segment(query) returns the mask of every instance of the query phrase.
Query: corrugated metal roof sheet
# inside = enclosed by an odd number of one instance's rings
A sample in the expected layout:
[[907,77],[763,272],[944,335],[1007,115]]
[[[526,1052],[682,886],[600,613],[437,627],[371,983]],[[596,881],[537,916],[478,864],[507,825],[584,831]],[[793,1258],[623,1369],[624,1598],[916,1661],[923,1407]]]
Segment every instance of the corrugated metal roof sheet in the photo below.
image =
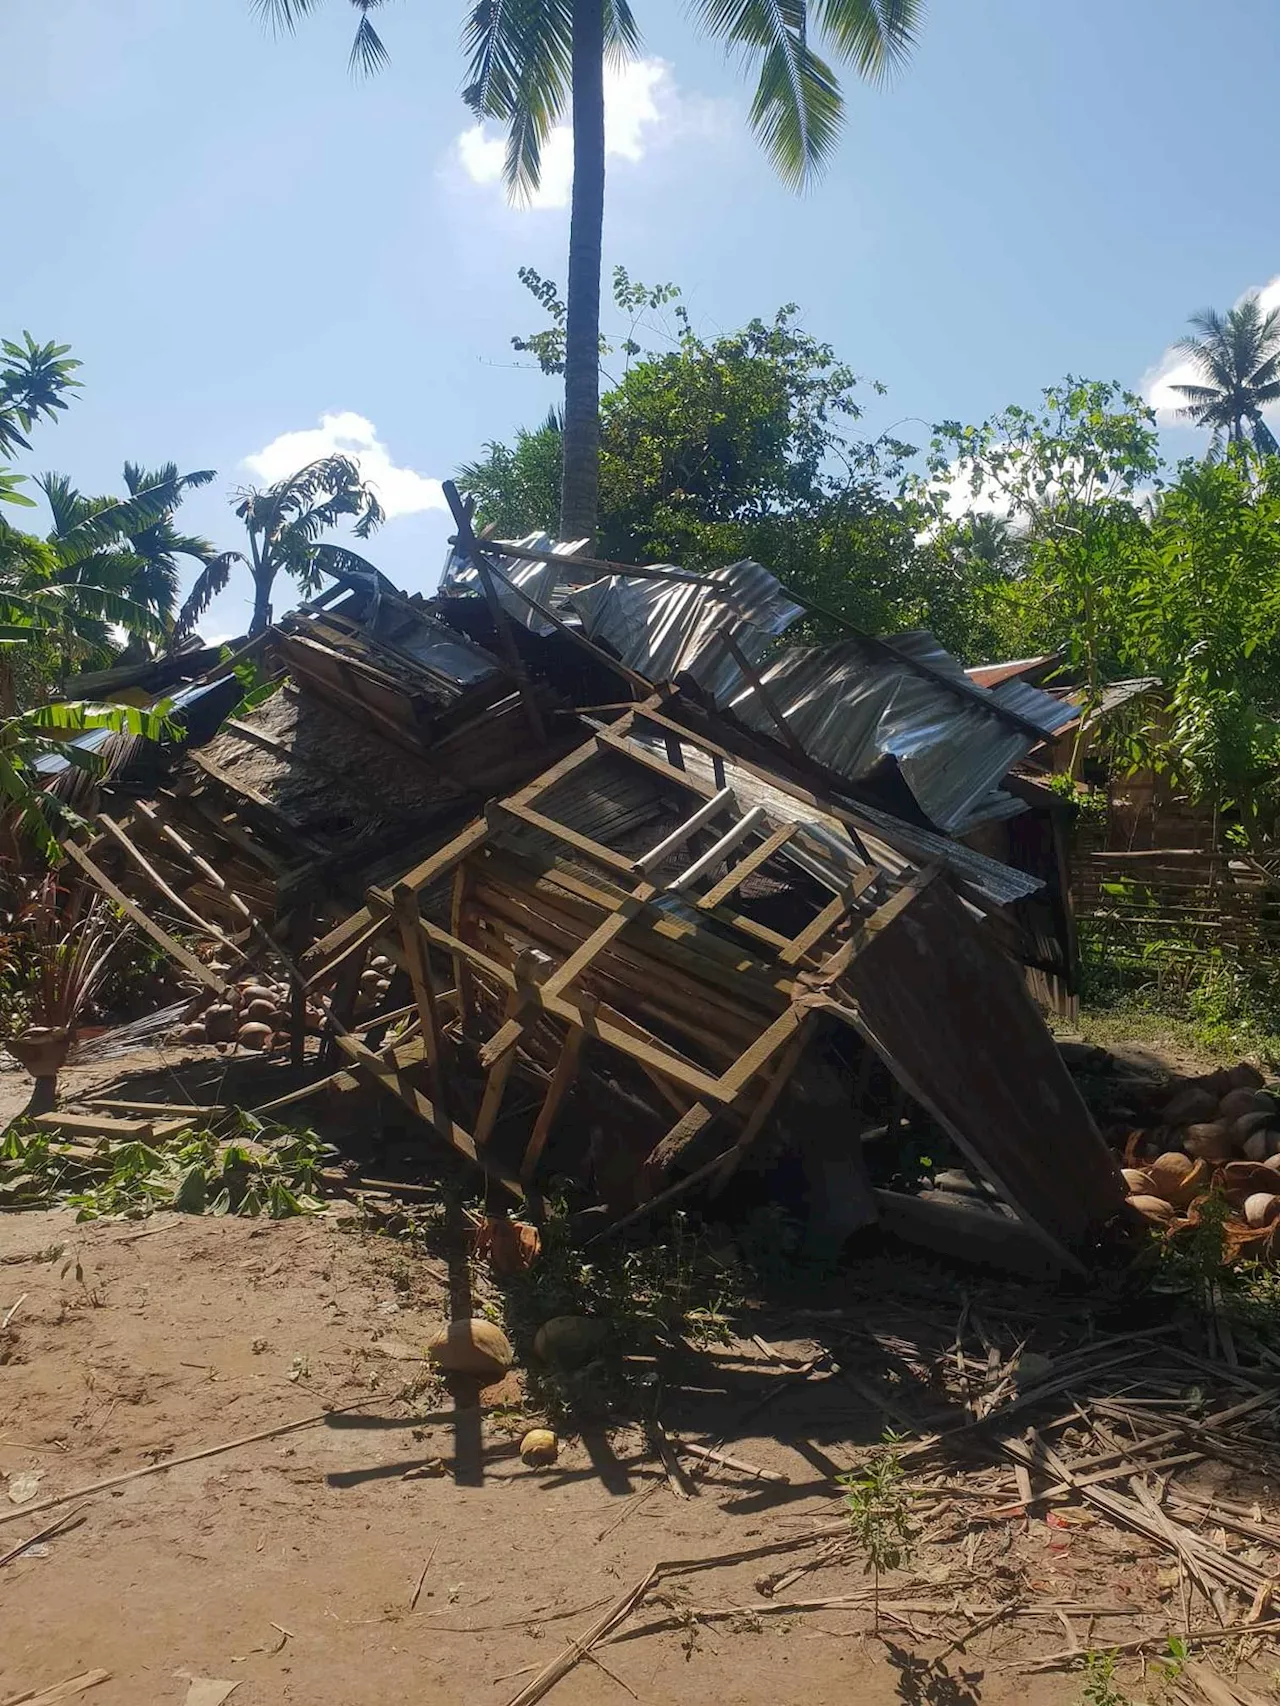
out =
[[[960,699],[941,683],[895,663],[878,649],[855,637],[829,646],[786,649],[763,673],[762,682],[805,750],[829,769],[853,782],[869,774],[884,757],[892,757],[928,818],[941,829],[954,832],[1033,743],[1031,738],[973,700]],[[1030,720],[1049,733],[1071,720],[1071,713],[1049,695],[1014,680],[990,695],[996,704]],[[965,679],[958,663],[929,633],[896,636],[892,646],[937,670]],[[762,733],[773,736],[777,727],[753,686],[743,684],[726,704],[742,721]]]
[[[504,575],[544,605],[576,613],[588,638],[607,644],[627,665],[657,685],[688,674],[723,707],[761,734],[777,737],[776,720],[719,637],[728,633],[751,665],[759,668],[767,690],[801,744],[817,762],[853,782],[865,777],[885,758],[894,759],[925,814],[939,829],[955,832],[1005,806],[991,799],[996,784],[1035,744],[1033,736],[1001,715],[1003,711],[1051,735],[1074,719],[1070,707],[1011,675],[990,691],[977,685],[931,633],[921,630],[881,642],[855,636],[828,646],[785,649],[768,660],[777,638],[805,612],[769,571],[753,561],[735,563],[684,586],[616,574],[573,586],[572,548],[558,547],[564,560],[539,564],[507,556],[497,562]],[[500,582],[494,587],[504,608],[535,632],[550,632],[550,625]],[[446,571],[443,591],[478,590],[476,570],[454,558]],[[543,536],[531,536],[529,547],[551,549]]]
[[759,564],[746,559],[712,572],[704,578],[715,583],[683,586],[613,575],[573,592],[568,601],[581,618],[588,638],[608,643],[626,664],[656,683],[669,682],[686,673],[717,698],[732,691],[743,677],[730,651],[716,642],[718,634],[728,633],[753,665],[763,659],[773,640],[805,612],[789,597],[774,576]]

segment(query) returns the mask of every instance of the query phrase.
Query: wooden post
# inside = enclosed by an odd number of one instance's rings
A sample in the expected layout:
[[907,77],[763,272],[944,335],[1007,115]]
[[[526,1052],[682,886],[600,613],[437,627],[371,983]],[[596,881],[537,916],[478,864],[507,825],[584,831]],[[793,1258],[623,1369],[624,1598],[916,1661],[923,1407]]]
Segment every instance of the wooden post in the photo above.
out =
[[522,1179],[527,1182],[532,1179],[563,1101],[575,1082],[586,1032],[582,1026],[570,1025],[546,1095],[529,1139],[520,1170]]
[[449,1102],[446,1067],[442,1054],[443,1045],[434,986],[425,939],[423,935],[416,893],[408,885],[400,884],[393,890],[393,910],[399,930],[406,966],[418,1011],[435,1102],[444,1117],[448,1117]]

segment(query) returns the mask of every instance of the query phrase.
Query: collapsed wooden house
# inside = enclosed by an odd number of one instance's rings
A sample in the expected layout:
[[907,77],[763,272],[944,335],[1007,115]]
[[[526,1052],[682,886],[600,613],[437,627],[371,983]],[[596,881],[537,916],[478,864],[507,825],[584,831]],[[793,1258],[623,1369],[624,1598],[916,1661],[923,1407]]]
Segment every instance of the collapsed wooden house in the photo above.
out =
[[[436,598],[406,598],[383,580],[345,582],[285,619],[255,645],[279,690],[182,754],[160,787],[117,777],[73,859],[188,969],[206,1001],[226,995],[227,977],[173,934],[197,931],[221,944],[222,966],[275,960],[293,988],[291,1054],[305,1060],[308,1013],[323,1012],[322,1064],[345,1069],[486,1172],[504,1197],[532,1203],[550,1174],[579,1179],[617,1226],[692,1188],[715,1197],[743,1165],[763,1174],[781,1148],[800,1160],[816,1220],[841,1233],[876,1220],[931,1244],[1073,1264],[1122,1200],[1117,1171],[1026,988],[1045,956],[1041,880],[969,847],[961,836],[1019,811],[1001,785],[1013,765],[1063,721],[1061,705],[1025,683],[980,687],[927,635],[786,648],[778,637],[805,610],[758,564],[703,575],[598,563],[540,540],[500,545],[474,539],[461,504],[457,547]],[[873,1187],[862,1141],[917,1121],[950,1137],[980,1185],[977,1194]],[[397,968],[372,1014],[366,965],[375,955]]]

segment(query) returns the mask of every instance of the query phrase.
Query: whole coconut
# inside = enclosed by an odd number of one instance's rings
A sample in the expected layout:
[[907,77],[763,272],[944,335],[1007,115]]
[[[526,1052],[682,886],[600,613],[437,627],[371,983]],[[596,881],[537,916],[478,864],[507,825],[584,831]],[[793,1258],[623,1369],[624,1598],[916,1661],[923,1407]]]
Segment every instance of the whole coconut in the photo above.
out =
[[202,1023],[194,1023],[181,1027],[177,1034],[179,1042],[186,1045],[198,1045],[207,1042],[207,1035],[205,1027]]
[[545,1467],[555,1463],[558,1456],[558,1439],[552,1431],[542,1428],[536,1428],[528,1431],[520,1441],[520,1454],[523,1461],[532,1467]]
[[207,1008],[203,1016],[204,1027],[209,1040],[216,1042],[231,1042],[236,1038],[237,1022],[234,1008],[230,1004],[218,1003]]
[[1189,1085],[1176,1092],[1163,1108],[1162,1117],[1166,1124],[1181,1125],[1213,1120],[1217,1113],[1219,1098],[1202,1086]]
[[604,1320],[575,1316],[561,1316],[550,1319],[539,1328],[534,1338],[534,1351],[541,1361],[566,1369],[576,1369],[584,1366],[598,1356],[610,1337],[609,1324]]
[[1233,1122],[1252,1113],[1259,1111],[1255,1091],[1248,1088],[1239,1088],[1229,1091],[1221,1100],[1218,1107],[1219,1120]]
[[264,1051],[270,1048],[273,1042],[273,1033],[271,1025],[260,1023],[246,1023],[241,1026],[238,1033],[238,1041],[242,1047],[257,1051]]
[[266,999],[256,999],[243,1009],[242,1018],[247,1022],[273,1025],[279,1020],[279,1009],[274,1001]]
[[240,993],[244,1002],[249,1003],[259,1000],[273,1000],[273,992],[267,984],[251,982],[241,987]]
[[1230,1126],[1223,1122],[1218,1121],[1188,1125],[1183,1138],[1183,1148],[1188,1155],[1213,1162],[1227,1161],[1235,1155],[1235,1145]]
[[1244,1217],[1249,1227],[1260,1228],[1270,1226],[1280,1218],[1280,1194],[1258,1192],[1249,1196],[1243,1206]]
[[428,1343],[427,1352],[429,1360],[441,1369],[491,1382],[501,1379],[512,1366],[514,1355],[510,1342],[499,1327],[481,1317],[453,1321]]
[[1240,1143],[1240,1152],[1246,1160],[1260,1162],[1266,1159],[1270,1145],[1268,1132],[1264,1129],[1255,1131]]

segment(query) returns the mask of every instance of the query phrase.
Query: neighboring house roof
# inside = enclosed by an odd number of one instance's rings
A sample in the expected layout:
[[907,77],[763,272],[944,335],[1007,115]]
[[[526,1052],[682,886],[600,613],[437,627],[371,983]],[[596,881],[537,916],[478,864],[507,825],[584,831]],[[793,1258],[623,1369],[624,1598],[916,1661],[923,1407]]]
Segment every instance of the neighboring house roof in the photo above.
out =
[[1060,661],[1060,654],[1056,653],[1016,660],[983,664],[967,669],[965,674],[978,686],[990,689],[1010,680],[1026,679]]

